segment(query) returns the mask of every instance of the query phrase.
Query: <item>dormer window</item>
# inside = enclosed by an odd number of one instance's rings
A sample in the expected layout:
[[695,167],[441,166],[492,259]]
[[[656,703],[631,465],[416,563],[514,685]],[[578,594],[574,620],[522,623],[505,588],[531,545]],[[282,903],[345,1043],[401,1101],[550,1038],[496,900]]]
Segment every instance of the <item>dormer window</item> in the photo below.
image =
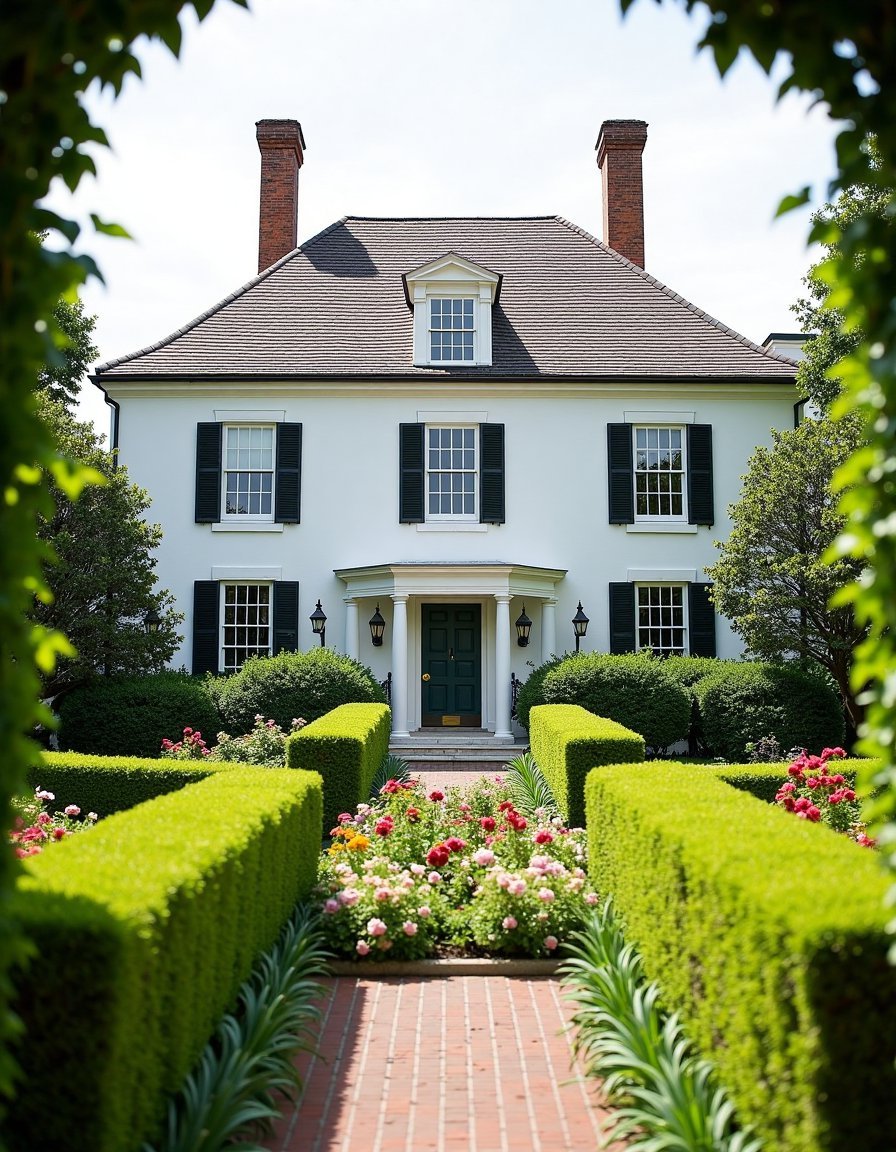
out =
[[413,313],[414,339],[414,364],[423,367],[467,367],[492,364],[492,309],[500,292],[501,276],[452,252],[404,275],[406,299]]
[[430,300],[430,358],[432,362],[455,361],[474,362],[474,300],[470,298],[436,298]]

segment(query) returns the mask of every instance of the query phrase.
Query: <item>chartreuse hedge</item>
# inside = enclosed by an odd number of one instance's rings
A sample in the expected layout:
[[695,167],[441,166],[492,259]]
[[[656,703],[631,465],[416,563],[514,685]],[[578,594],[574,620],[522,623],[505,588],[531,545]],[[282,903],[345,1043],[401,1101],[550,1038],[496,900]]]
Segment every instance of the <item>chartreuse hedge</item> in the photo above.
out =
[[325,834],[335,825],[339,814],[345,811],[354,812],[357,804],[368,798],[375,775],[388,751],[391,723],[391,712],[388,706],[379,704],[349,703],[338,707],[291,735],[286,742],[286,763],[288,767],[309,769],[320,773],[323,778],[323,825]]
[[550,704],[533,706],[530,711],[530,747],[533,756],[552,789],[559,808],[571,826],[580,827],[585,823],[584,785],[587,774],[594,766],[643,761],[645,754],[645,742],[641,736],[616,722],[596,716],[577,705]]
[[17,910],[36,949],[28,969],[18,977],[14,1006],[23,1021],[25,1041],[17,1051],[23,1075],[6,1127],[11,1152],[64,1148],[72,1152],[130,1152],[155,1135],[164,1115],[166,1096],[179,1088],[258,956],[271,945],[297,901],[308,893],[315,880],[321,836],[321,779],[313,773],[239,767],[105,819],[94,828],[29,860],[17,894]]
[[95,810],[101,818],[132,807],[137,804],[172,792],[222,771],[230,770],[237,765],[219,761],[183,761],[74,753],[44,752],[40,762],[29,769],[28,782],[31,788],[39,787],[53,793],[56,799],[50,806],[55,810],[75,803],[84,813]]
[[648,978],[659,982],[665,1007],[680,1014],[687,1034],[715,1064],[742,1121],[752,1125],[773,1152],[842,1152],[863,1147],[896,1148],[896,1082],[890,1038],[896,1035],[896,973],[887,963],[884,898],[887,884],[876,855],[821,825],[809,824],[726,783],[704,767],[654,762],[601,769],[588,774],[586,794],[590,878],[600,891],[611,894],[629,942],[640,952]]
[[[718,778],[735,787],[769,803],[773,803],[775,795],[782,784],[789,778],[788,771],[789,761],[766,764],[755,763],[718,765],[711,770]],[[830,770],[842,774],[850,787],[855,785],[857,771],[862,761],[853,759],[829,761]]]

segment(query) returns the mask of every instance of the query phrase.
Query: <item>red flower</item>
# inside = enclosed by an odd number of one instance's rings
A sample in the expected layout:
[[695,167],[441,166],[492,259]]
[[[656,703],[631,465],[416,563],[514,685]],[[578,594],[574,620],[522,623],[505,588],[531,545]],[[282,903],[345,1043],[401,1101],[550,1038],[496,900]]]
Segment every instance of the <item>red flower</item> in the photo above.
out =
[[507,822],[515,831],[524,831],[527,826],[527,820],[514,811],[509,811],[506,816]]
[[437,790],[433,790],[429,795],[429,799],[434,802],[439,802],[443,800],[444,796],[443,792]]
[[383,837],[387,836],[394,830],[394,823],[391,816],[386,816],[375,823],[374,831],[377,835]]
[[514,806],[512,801],[506,800],[499,803],[499,811],[502,812],[514,811]]
[[433,846],[429,851],[426,858],[428,864],[434,868],[440,868],[445,866],[448,862],[450,855],[449,850],[445,844],[440,843]]
[[58,827],[53,830],[53,836],[56,841],[60,840],[66,836],[66,829]]
[[462,852],[466,845],[465,843],[466,842],[457,837],[453,836],[446,839],[444,842],[445,847],[451,852]]
[[552,843],[554,837],[548,830],[540,830],[535,837],[535,843],[540,845]]
[[406,811],[406,815],[409,822],[418,822],[420,818],[420,811],[416,807],[410,806]]
[[495,830],[496,826],[496,822],[494,818],[490,816],[485,816],[479,819],[480,825],[484,831],[491,832]]

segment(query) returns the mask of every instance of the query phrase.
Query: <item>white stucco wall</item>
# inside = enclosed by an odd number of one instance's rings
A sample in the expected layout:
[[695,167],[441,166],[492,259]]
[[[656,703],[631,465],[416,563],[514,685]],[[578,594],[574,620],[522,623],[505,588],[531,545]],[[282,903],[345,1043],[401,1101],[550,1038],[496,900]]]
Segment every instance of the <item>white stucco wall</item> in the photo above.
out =
[[[770,429],[792,427],[794,392],[792,384],[698,385],[513,385],[466,383],[454,389],[438,384],[241,385],[103,383],[121,406],[120,457],[134,481],[147,489],[153,501],[149,516],[163,525],[164,539],[158,555],[158,578],[186,615],[184,644],[172,663],[191,667],[190,620],[193,580],[214,578],[222,570],[300,582],[300,648],[317,645],[307,618],[320,598],[327,616],[327,642],[343,649],[346,588],[333,569],[407,561],[495,561],[568,570],[557,588],[557,648],[574,647],[571,620],[580,599],[591,621],[583,650],[609,649],[608,583],[654,572],[658,581],[683,572],[700,581],[718,553],[712,543],[728,534],[726,507],[738,498],[741,478],[754,445],[771,443]],[[196,423],[221,419],[224,411],[270,412],[303,425],[301,523],[259,532],[232,532],[194,523]],[[433,412],[505,424],[506,524],[460,530],[398,523],[398,424],[424,420]],[[715,526],[644,532],[608,523],[607,423],[651,419],[654,414],[713,426]],[[387,622],[384,647],[372,647],[367,623],[376,601],[359,603],[359,658],[383,678],[390,669],[391,603],[380,596],[380,609]],[[530,648],[520,649],[512,636],[511,667],[523,680],[542,657],[541,604],[525,601],[533,625]],[[483,607],[483,672],[485,723],[494,718],[494,602]],[[736,657],[742,645],[721,617],[717,626],[718,656]],[[408,605],[409,653],[419,653],[419,601]],[[414,711],[416,667],[410,665],[410,721],[420,718]],[[509,608],[514,621],[523,601],[516,597]]]

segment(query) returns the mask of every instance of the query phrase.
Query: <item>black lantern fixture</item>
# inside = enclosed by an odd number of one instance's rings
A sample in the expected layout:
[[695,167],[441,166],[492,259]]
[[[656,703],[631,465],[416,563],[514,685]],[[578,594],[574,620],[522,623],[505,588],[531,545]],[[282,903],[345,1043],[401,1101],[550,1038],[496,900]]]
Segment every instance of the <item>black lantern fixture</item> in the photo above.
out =
[[382,646],[385,627],[385,621],[379,610],[379,604],[377,603],[374,615],[370,618],[369,622],[372,644],[377,647]]
[[154,608],[150,608],[142,620],[144,629],[147,634],[154,634],[158,632],[163,619]]
[[314,611],[309,618],[312,626],[313,634],[319,635],[321,647],[325,646],[325,627],[327,618],[322,609],[320,600],[318,600]]
[[517,632],[517,640],[518,646],[523,647],[528,646],[532,622],[526,614],[524,604],[521,613],[517,619],[515,625]]
[[589,622],[589,618],[584,614],[581,601],[579,601],[576,614],[572,621],[575,637],[576,652],[579,653],[580,642],[581,638],[585,636]]

